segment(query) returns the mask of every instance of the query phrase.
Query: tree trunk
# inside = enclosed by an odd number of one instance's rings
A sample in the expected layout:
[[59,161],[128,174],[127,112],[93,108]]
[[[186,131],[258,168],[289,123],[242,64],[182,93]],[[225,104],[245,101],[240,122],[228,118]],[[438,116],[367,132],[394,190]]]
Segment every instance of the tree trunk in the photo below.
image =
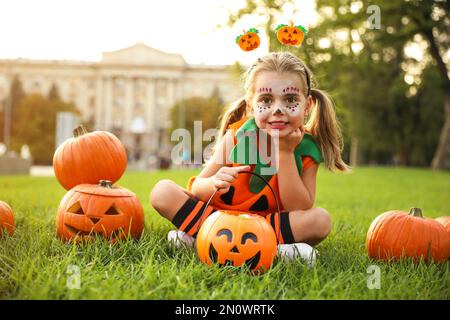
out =
[[431,166],[433,170],[444,169],[450,169],[450,81],[447,68],[439,51],[439,48],[431,28],[427,28],[422,32],[428,40],[430,45],[430,52],[436,63],[443,82],[443,89],[445,93],[444,108],[444,113],[445,121],[441,131],[439,143],[434,155]]
[[445,98],[444,104],[445,116],[445,121],[441,132],[438,146],[433,158],[431,166],[433,170],[446,169],[450,169],[450,92],[447,92]]
[[356,137],[352,136],[351,139],[350,159],[350,166],[352,167],[356,167],[358,164],[358,140]]

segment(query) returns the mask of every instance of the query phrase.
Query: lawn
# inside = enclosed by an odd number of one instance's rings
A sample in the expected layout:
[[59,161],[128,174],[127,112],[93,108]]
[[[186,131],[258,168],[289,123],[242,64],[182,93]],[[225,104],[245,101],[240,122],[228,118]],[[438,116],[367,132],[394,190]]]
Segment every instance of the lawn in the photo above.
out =
[[[371,221],[378,215],[390,209],[408,210],[414,206],[421,207],[425,215],[433,218],[450,214],[450,172],[436,172],[418,169],[376,168],[356,168],[351,174],[334,174],[323,170],[319,171],[316,205],[327,209],[332,214],[333,230],[329,237],[317,247],[320,255],[315,268],[309,269],[300,263],[284,263],[277,261],[268,272],[260,276],[253,276],[244,271],[228,267],[209,267],[200,263],[193,250],[171,248],[166,241],[167,232],[173,227],[152,209],[148,201],[151,188],[159,179],[170,178],[184,187],[186,180],[197,171],[164,171],[152,173],[128,172],[118,183],[135,192],[144,206],[146,223],[145,231],[140,241],[124,241],[112,245],[100,240],[88,245],[63,244],[55,236],[55,217],[57,207],[65,191],[54,178],[35,178],[24,176],[0,176],[0,199],[9,203],[14,208],[17,226],[14,236],[0,238],[0,299],[449,299],[450,287],[449,263],[438,264],[414,263],[409,260],[387,263],[368,259],[365,249],[365,236]],[[380,289],[369,289],[367,285],[371,264],[380,267]],[[71,281],[76,274],[79,269],[79,288]]]

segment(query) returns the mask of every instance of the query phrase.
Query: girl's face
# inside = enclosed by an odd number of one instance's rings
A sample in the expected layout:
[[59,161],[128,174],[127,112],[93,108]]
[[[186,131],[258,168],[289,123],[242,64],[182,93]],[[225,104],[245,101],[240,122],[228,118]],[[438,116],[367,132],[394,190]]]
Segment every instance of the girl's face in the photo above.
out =
[[252,108],[256,123],[260,129],[266,129],[269,135],[276,130],[280,138],[286,136],[293,131],[302,126],[306,114],[310,108],[312,101],[312,97],[305,98],[303,91],[302,82],[299,76],[293,73],[282,73],[265,71],[258,74],[256,78],[253,96],[249,102]]

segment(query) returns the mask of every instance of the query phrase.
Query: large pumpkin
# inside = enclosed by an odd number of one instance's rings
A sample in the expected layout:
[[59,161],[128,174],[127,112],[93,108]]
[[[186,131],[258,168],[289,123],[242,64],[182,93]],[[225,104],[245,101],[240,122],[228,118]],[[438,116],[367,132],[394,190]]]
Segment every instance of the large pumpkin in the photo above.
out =
[[292,46],[300,46],[302,43],[305,35],[308,32],[306,28],[300,25],[295,27],[292,20],[289,25],[284,24],[278,25],[275,30],[277,33],[277,38],[281,44]]
[[72,240],[91,240],[97,235],[115,240],[124,238],[129,235],[136,239],[140,237],[144,227],[144,218],[143,209],[136,195],[127,189],[118,186],[114,186],[108,181],[100,181],[99,185],[87,184],[82,184],[75,187],[66,194],[60,203],[56,217],[57,235],[62,239],[67,241]]
[[197,252],[200,260],[209,265],[213,263],[217,263],[223,265],[239,266],[246,265],[255,272],[262,272],[270,268],[277,251],[277,244],[275,232],[268,222],[261,216],[234,211],[216,211],[207,218],[201,226],[198,233],[196,242]]
[[6,202],[0,201],[0,237],[5,229],[12,237],[15,229],[15,221],[13,211],[9,205]]
[[440,217],[435,220],[437,221],[443,225],[449,234],[450,236],[450,216],[442,216],[444,217]]
[[124,146],[116,136],[111,133],[104,131],[97,131],[88,133],[83,126],[79,126],[74,131],[74,138],[69,139],[58,147],[54,155],[53,162],[54,174],[63,187],[68,190],[71,189],[77,185],[85,183],[94,184],[101,180],[108,180],[114,182],[120,179],[126,168],[127,164],[127,155]]
[[251,51],[258,48],[260,44],[260,39],[258,35],[259,31],[254,28],[252,28],[247,31],[244,30],[242,35],[240,35],[236,38],[236,42],[242,50],[247,51]]
[[416,260],[422,258],[427,261],[431,259],[437,262],[445,261],[449,258],[450,252],[450,237],[443,226],[435,220],[423,217],[421,209],[417,208],[412,208],[409,213],[398,211],[389,211],[382,214],[375,219],[370,226],[367,234],[366,243],[366,248],[369,256],[373,258],[385,260],[392,258],[399,259],[405,257],[410,257]]

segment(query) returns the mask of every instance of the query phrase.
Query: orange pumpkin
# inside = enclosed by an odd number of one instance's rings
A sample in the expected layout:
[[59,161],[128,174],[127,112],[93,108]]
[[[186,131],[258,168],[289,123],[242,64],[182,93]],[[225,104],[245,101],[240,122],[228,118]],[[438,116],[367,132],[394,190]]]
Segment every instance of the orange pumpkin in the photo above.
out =
[[221,265],[241,266],[246,264],[253,272],[263,272],[270,268],[277,251],[277,244],[275,232],[268,222],[261,216],[234,211],[216,211],[207,218],[201,226],[198,233],[196,243],[198,256],[201,261],[209,265],[215,262]]
[[15,229],[15,223],[13,211],[9,205],[6,202],[0,201],[0,237],[5,229],[12,237]]
[[436,219],[435,220],[442,224],[445,228],[449,234],[450,236],[450,216],[442,216],[444,217],[440,217]]
[[236,38],[236,42],[242,50],[247,51],[251,51],[259,47],[260,43],[260,39],[258,35],[259,31],[254,28],[250,28],[247,32],[244,30],[242,35],[240,35]]
[[279,42],[285,45],[298,46],[302,44],[305,35],[308,32],[306,28],[300,25],[295,27],[293,21],[291,21],[290,26],[283,24],[279,25],[275,30],[277,33],[277,38]]
[[53,165],[55,176],[64,188],[68,190],[80,184],[87,183],[94,184],[101,180],[107,180],[115,182],[123,175],[127,165],[127,155],[124,147],[118,138],[111,133],[104,131],[97,131],[88,133],[83,126],[79,126],[74,131],[74,138],[69,139],[58,147],[54,155],[53,161]]
[[113,186],[111,182],[103,180],[97,185],[89,184],[82,184],[75,187],[66,194],[60,203],[58,210],[56,219],[57,235],[64,241],[74,240],[78,241],[83,240],[91,240],[97,235],[114,240],[126,238],[129,235],[136,239],[140,237],[144,227],[144,218],[143,209],[136,195],[127,189],[117,186]]
[[431,259],[437,262],[447,261],[450,254],[450,237],[443,226],[435,220],[423,217],[421,209],[417,208],[412,208],[409,213],[398,211],[389,211],[382,214],[375,219],[370,226],[367,234],[366,243],[366,248],[369,256],[373,258],[385,260],[392,258],[399,259],[405,257],[410,257],[417,261],[421,258],[427,261]]

